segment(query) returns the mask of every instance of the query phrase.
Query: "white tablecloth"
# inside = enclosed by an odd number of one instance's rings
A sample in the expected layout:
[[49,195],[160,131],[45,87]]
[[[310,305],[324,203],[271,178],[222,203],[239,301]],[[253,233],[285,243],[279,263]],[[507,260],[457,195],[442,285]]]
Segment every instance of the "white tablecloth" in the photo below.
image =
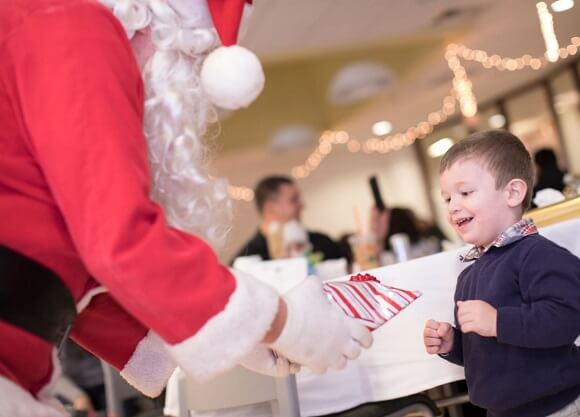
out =
[[[423,291],[423,296],[384,326],[374,332],[374,346],[362,354],[359,360],[352,362],[343,370],[329,372],[322,376],[315,376],[304,370],[297,376],[301,412],[303,417],[332,413],[348,409],[363,403],[396,398],[416,393],[443,384],[463,379],[463,369],[435,356],[426,354],[422,340],[422,333],[425,321],[429,319],[453,322],[453,297],[457,276],[466,265],[459,262],[459,254],[464,253],[467,247],[369,271],[384,283],[403,288]],[[580,218],[547,227],[541,230],[542,234],[580,257]],[[202,415],[217,415],[230,417],[268,415],[269,406],[263,405]]]

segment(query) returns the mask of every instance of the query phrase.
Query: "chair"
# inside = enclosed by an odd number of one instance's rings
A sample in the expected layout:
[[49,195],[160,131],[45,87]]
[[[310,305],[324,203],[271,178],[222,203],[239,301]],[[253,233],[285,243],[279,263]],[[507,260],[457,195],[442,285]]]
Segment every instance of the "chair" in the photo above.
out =
[[[466,391],[467,387],[462,387],[462,381],[458,381],[437,387],[429,391],[430,396],[434,399],[437,406],[441,410],[446,409],[448,417],[463,417],[464,414],[461,405],[470,402],[469,396]],[[439,395],[434,396],[430,394],[439,390]]]
[[368,403],[361,405],[345,411],[324,416],[325,417],[403,417],[411,414],[415,416],[430,417],[441,415],[440,411],[432,400],[426,394],[415,394],[409,396],[390,400]]
[[106,363],[102,362],[105,390],[107,415],[111,415],[117,417],[127,417],[124,405],[126,401],[139,397],[140,393],[132,387],[120,376],[119,372]]
[[[298,398],[295,378],[291,376],[284,379],[278,379],[254,373],[241,367],[237,368],[204,384],[200,384],[189,378],[179,370],[171,377],[168,387],[167,398],[176,394],[177,398],[176,404],[179,417],[189,417],[189,411],[213,411],[227,408],[238,407],[268,402],[272,403],[273,416],[278,417],[300,417]],[[176,393],[170,393],[171,389],[175,389]]]

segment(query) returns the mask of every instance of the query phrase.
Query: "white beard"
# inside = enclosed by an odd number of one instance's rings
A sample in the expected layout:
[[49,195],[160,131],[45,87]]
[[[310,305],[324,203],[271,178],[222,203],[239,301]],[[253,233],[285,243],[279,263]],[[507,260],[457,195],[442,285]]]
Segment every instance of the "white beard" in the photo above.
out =
[[[207,8],[199,13],[192,11],[184,18],[172,8],[167,0],[99,0],[110,8],[121,23],[130,37],[138,30],[149,27],[155,51],[144,66],[143,75],[146,96],[145,107],[144,134],[147,140],[152,180],[152,198],[163,207],[167,221],[172,226],[198,236],[218,248],[224,244],[230,229],[231,215],[231,203],[228,192],[228,186],[225,180],[210,178],[208,171],[209,153],[207,141],[216,137],[219,129],[217,114],[201,88],[199,73],[203,59],[217,44],[217,37],[213,29],[207,28]],[[205,0],[187,0],[193,11],[198,4],[205,4]]]

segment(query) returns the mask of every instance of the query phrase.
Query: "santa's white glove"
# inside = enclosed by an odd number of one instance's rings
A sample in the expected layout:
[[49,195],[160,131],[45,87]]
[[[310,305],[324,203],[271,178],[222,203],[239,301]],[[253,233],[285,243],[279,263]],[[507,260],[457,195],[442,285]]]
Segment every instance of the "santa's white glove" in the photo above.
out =
[[354,320],[346,316],[331,304],[323,290],[321,281],[315,277],[309,277],[283,297],[287,306],[287,314],[286,323],[278,339],[270,345],[273,349],[293,361],[308,367],[315,373],[320,374],[325,372],[328,368],[341,369],[346,365],[347,359],[354,359],[360,355],[361,347],[368,348],[372,343],[372,335],[368,329]]
[[271,349],[264,345],[258,345],[248,354],[242,358],[239,362],[240,365],[254,372],[279,378],[283,378],[300,371],[301,366],[299,364],[293,363],[284,357],[279,355],[275,355]]

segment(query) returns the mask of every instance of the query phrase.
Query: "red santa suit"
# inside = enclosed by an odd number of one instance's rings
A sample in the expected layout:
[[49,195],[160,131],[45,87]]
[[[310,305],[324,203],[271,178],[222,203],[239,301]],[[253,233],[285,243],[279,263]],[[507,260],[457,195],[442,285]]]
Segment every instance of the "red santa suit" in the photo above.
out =
[[[278,296],[270,288],[221,266],[206,242],[168,226],[160,207],[151,200],[146,142],[143,133],[143,87],[139,69],[123,28],[109,10],[91,0],[5,0],[0,3],[0,191],[0,245],[24,255],[53,271],[62,281],[76,302],[78,314],[71,332],[72,339],[119,369],[132,384],[147,394],[158,395],[177,363],[192,375],[204,378],[230,368],[264,336],[277,311]],[[0,394],[5,408],[40,395],[57,371],[53,345],[13,324],[0,319]],[[34,413],[31,407],[26,415],[51,415],[47,408]]]

